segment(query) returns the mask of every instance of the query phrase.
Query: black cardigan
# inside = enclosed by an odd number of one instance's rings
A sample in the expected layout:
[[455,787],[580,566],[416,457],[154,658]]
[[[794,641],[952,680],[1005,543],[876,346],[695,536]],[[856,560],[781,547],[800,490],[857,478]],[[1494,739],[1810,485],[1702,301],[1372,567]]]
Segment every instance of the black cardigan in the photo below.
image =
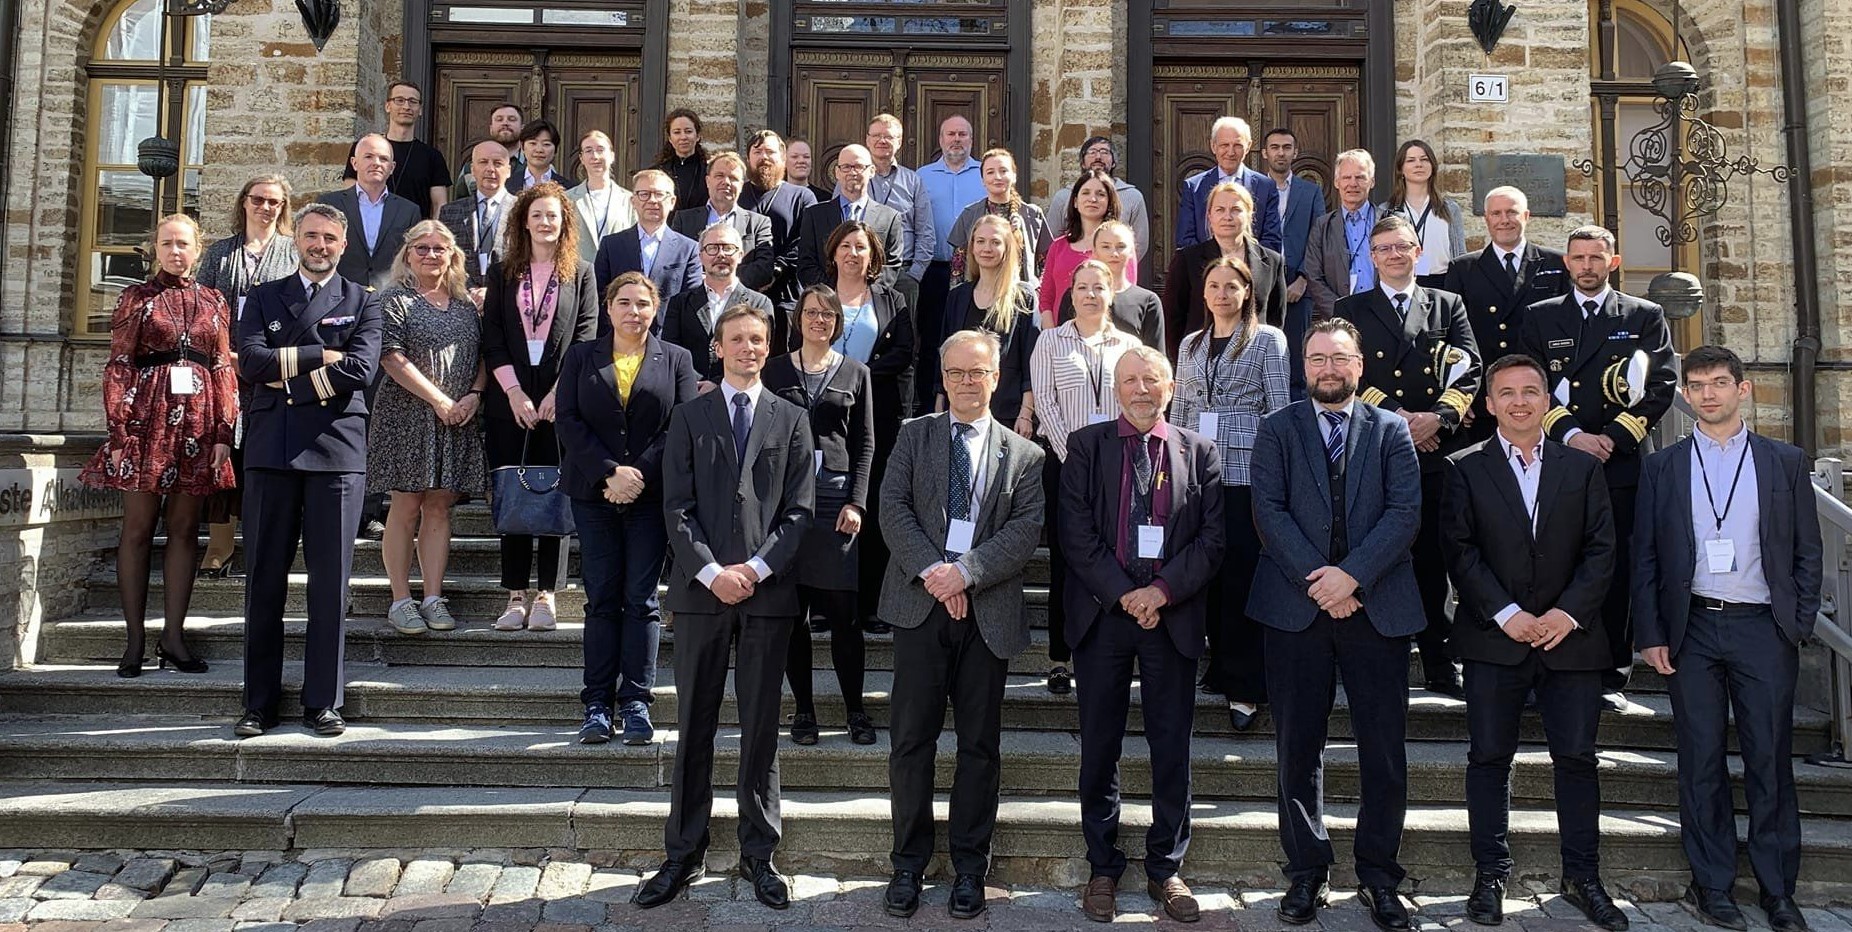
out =
[[[599,304],[592,265],[575,255],[570,258],[573,268],[561,264],[555,314],[538,364],[530,364],[518,303],[519,282],[506,280],[501,263],[492,263],[487,277],[481,327],[481,349],[489,371],[483,411],[485,417],[513,420],[509,401],[493,371],[504,365],[513,366],[519,385],[537,407],[559,380],[561,362],[569,346],[593,340],[598,334]],[[536,293],[544,293],[545,285],[536,282]]]
[[847,473],[850,477],[849,501],[866,511],[874,456],[874,419],[872,397],[873,380],[869,368],[845,356],[814,405],[806,395],[795,354],[779,354],[766,361],[761,377],[765,388],[796,405],[807,408],[817,451],[823,455],[822,465],[831,471]]

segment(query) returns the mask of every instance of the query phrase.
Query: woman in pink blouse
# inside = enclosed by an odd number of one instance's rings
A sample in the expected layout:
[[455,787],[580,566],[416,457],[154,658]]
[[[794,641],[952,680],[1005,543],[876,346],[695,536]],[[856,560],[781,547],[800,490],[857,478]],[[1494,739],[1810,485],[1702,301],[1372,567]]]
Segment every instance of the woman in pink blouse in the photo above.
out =
[[[1056,316],[1062,298],[1069,289],[1075,268],[1092,256],[1091,245],[1094,233],[1103,222],[1121,220],[1122,204],[1112,177],[1097,168],[1084,172],[1072,187],[1068,201],[1064,235],[1055,239],[1049,248],[1039,289],[1040,327],[1049,330],[1059,323]],[[1129,280],[1136,281],[1137,267],[1135,254],[1129,261],[1125,274]]]

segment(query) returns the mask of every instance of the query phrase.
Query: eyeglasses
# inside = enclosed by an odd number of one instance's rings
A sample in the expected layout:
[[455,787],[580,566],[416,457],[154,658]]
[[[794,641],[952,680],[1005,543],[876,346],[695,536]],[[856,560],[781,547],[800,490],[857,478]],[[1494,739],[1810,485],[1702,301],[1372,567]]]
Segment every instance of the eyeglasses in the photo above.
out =
[[1684,386],[1686,391],[1694,393],[1701,393],[1707,390],[1715,390],[1721,392],[1726,392],[1735,388],[1739,383],[1734,377],[1725,376],[1714,379],[1701,381],[1685,381]]
[[254,195],[247,195],[246,200],[254,206],[269,208],[277,208],[283,206],[284,202],[282,199],[274,198],[262,197]]
[[863,165],[838,163],[836,168],[841,171],[852,174],[865,174],[870,170],[871,166]]
[[391,104],[405,106],[415,106],[421,104],[421,99],[416,97],[399,96],[389,97],[387,102]]
[[1399,242],[1395,243],[1374,244],[1370,248],[1372,253],[1378,255],[1410,255],[1419,247],[1415,243]]
[[430,245],[420,244],[412,247],[412,251],[417,255],[423,257],[442,256],[448,254],[450,247],[441,244],[437,245]]
[[802,318],[807,321],[834,321],[838,316],[837,312],[828,309],[820,308],[805,308],[802,313]]
[[1304,357],[1304,361],[1307,367],[1313,369],[1320,369],[1332,365],[1340,366],[1363,361],[1363,357],[1358,354],[1317,354]]
[[742,251],[740,246],[728,243],[717,243],[715,244],[707,244],[701,247],[703,253],[711,256],[734,255]]
[[644,202],[666,200],[673,196],[672,192],[640,189],[634,192],[634,196],[638,199]]
[[979,368],[970,370],[960,369],[942,369],[943,380],[948,383],[981,382],[993,375],[996,370]]

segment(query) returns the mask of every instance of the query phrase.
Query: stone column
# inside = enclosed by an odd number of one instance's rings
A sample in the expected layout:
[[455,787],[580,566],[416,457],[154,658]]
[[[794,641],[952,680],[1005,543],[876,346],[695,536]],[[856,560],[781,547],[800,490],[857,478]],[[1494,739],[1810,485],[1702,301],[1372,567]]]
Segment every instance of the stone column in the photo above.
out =
[[[703,137],[709,149],[737,148],[744,77],[740,70],[741,4],[738,0],[672,0],[669,26],[667,96],[665,111],[687,106],[701,116],[704,127]],[[661,127],[639,127],[645,162],[651,161],[662,141]]]
[[1079,170],[1077,147],[1091,134],[1113,135],[1123,157],[1125,96],[1125,58],[1117,37],[1124,35],[1126,0],[1036,0],[1031,18],[1034,41],[1030,43],[1032,86],[1028,104],[1031,108],[1031,139],[1029,149],[1033,180],[1024,195],[1045,208],[1055,190],[1073,179]]

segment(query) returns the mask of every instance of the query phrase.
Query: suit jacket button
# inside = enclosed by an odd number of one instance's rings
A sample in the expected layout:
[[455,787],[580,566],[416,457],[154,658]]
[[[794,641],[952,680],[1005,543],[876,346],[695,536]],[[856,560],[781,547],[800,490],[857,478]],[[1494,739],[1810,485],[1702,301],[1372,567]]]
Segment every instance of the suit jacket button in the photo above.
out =
[[1573,403],[1569,405],[1569,410],[1573,412],[1575,411],[1579,411],[1579,405]]
[[1502,322],[1498,325],[1498,329],[1503,330],[1507,329],[1507,324]]
[[1572,381],[1571,386],[1574,389],[1580,389],[1580,381]]
[[1431,396],[1435,393],[1435,389],[1431,387],[1426,389],[1426,393]]
[[1423,372],[1424,375],[1433,375],[1431,367],[1424,367]]
[[1403,397],[1404,393],[1403,389],[1397,389],[1395,392],[1396,397]]
[[1394,377],[1399,378],[1403,377],[1403,372],[1398,369],[1393,372]]
[[1610,361],[1615,362],[1619,361],[1621,357],[1617,354],[1612,354]]
[[1507,348],[1507,343],[1501,340],[1498,345],[1501,350]]
[[1496,314],[1497,310],[1497,306],[1493,305],[1489,307],[1489,313]]
[[1378,359],[1385,358],[1385,353],[1379,350],[1376,355]]

